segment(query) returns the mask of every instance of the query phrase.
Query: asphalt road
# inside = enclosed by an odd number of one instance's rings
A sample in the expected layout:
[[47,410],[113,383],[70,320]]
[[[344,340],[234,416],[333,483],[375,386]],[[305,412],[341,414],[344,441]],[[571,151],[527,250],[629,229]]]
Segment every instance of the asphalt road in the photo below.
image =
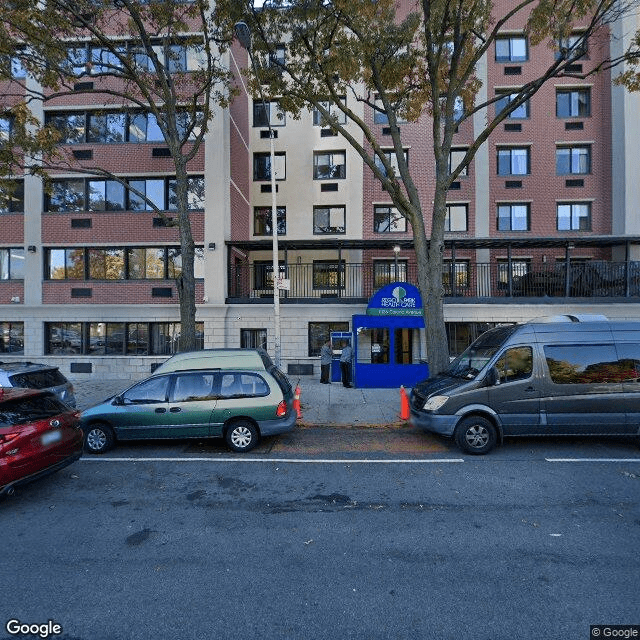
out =
[[88,456],[60,473],[28,487],[0,504],[3,559],[0,565],[0,638],[45,636],[9,634],[5,623],[12,619],[24,624],[59,624],[62,629],[45,637],[67,640],[305,639],[573,639],[590,638],[590,624],[640,624],[640,449],[625,442],[531,440],[511,442],[482,459],[461,455],[445,441],[431,438],[419,452],[389,445],[395,435],[379,430],[351,430],[350,439],[340,442],[331,430],[299,432],[295,444],[285,438],[268,441],[248,456],[231,455],[221,443],[149,443],[120,446],[104,456]]

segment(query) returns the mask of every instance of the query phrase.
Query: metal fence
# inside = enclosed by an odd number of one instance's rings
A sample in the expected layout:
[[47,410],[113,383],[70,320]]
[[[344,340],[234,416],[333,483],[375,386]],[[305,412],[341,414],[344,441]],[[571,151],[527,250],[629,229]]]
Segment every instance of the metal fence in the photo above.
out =
[[[621,297],[636,297],[640,295],[640,261],[621,262],[591,261],[571,263],[567,266],[566,262],[532,264],[517,260],[495,263],[476,263],[464,259],[444,263],[442,282],[445,297],[462,298]],[[417,285],[417,265],[404,263],[352,263],[322,260],[311,263],[280,265],[280,276],[288,282],[288,289],[279,292],[283,301],[305,299],[368,300],[379,287],[395,281],[404,281]],[[248,301],[273,297],[273,270],[271,264],[257,263],[232,266],[229,273],[229,298]]]

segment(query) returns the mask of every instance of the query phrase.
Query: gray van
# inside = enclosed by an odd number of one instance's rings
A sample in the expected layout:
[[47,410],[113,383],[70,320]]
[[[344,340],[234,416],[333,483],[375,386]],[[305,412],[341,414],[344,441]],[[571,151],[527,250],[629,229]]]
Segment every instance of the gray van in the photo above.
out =
[[537,319],[523,324],[499,326],[484,333],[453,361],[446,372],[417,384],[410,393],[411,423],[427,431],[454,438],[458,447],[470,454],[485,454],[506,436],[563,435],[635,436],[637,442],[640,435],[640,322],[610,321],[603,316],[567,316]]

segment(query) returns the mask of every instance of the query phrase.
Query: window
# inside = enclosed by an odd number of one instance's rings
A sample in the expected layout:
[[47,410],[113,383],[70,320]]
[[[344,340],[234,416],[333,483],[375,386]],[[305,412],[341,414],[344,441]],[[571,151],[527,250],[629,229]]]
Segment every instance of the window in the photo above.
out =
[[[141,355],[171,355],[177,352],[180,335],[180,323],[169,322],[135,323],[71,322],[73,323],[45,323],[45,351],[47,355],[67,354],[94,355],[98,354],[111,355],[136,354]],[[196,322],[196,349],[204,349],[204,326],[202,322]]]
[[127,391],[122,395],[124,402],[134,404],[144,404],[165,403],[167,400],[167,395],[168,385],[170,380],[170,376],[160,376],[142,381]]
[[2,248],[0,251],[0,280],[24,280],[24,249],[20,248]]
[[254,349],[258,348],[267,349],[267,329],[263,328],[258,329],[241,329],[240,334],[240,348],[250,348]]
[[7,113],[0,115],[0,142],[7,142],[12,138],[13,134],[14,119],[12,115]]
[[583,34],[573,34],[558,41],[558,48],[555,54],[555,58],[576,61],[582,59],[588,58],[588,43]]
[[313,268],[313,290],[331,290],[344,289],[345,285],[344,281],[345,265],[345,261],[314,261],[312,266]]
[[[254,207],[254,235],[259,236],[272,236],[272,207]],[[277,223],[278,235],[286,235],[286,207],[277,207]]]
[[98,46],[94,46],[90,47],[89,69],[91,74],[98,75],[120,73],[122,70],[122,64],[118,55],[126,56],[126,45],[115,46],[113,51],[107,48],[103,48]]
[[[496,102],[496,115],[498,115],[509,106],[509,104],[517,98],[518,93],[510,93],[502,91],[497,93],[500,97]],[[522,104],[515,108],[507,117],[510,119],[527,119],[530,113],[529,106],[529,99]]]
[[314,179],[344,179],[346,176],[346,151],[319,151],[314,153],[314,162],[313,175]]
[[591,345],[578,344],[557,346],[547,345],[543,347],[547,364],[552,381],[557,384],[617,383],[637,378],[636,364],[633,360],[619,359],[615,346],[611,344]]
[[126,205],[125,198],[125,189],[124,185],[114,180],[96,180],[90,179],[88,182],[89,211],[120,211],[124,210]]
[[515,148],[499,148],[497,151],[497,173],[499,176],[520,175],[528,175],[530,172],[530,147]]
[[5,213],[24,212],[24,184],[23,180],[6,180],[0,182],[0,214]]
[[591,203],[563,203],[557,205],[557,229],[560,231],[572,230],[583,231],[591,231]]
[[190,372],[186,373],[178,373],[175,377],[174,385],[171,396],[171,402],[182,402],[204,400],[209,400],[213,398],[213,389],[215,378],[214,373],[202,372]]
[[349,322],[310,322],[308,325],[308,356],[311,357],[319,356],[323,344],[329,340],[332,332],[349,332]]
[[[374,118],[374,124],[384,124],[388,125],[389,121],[387,113],[385,112],[382,100],[377,96],[375,101]],[[398,114],[398,105],[395,105],[392,99],[392,108],[394,108],[396,113],[396,119],[398,124],[406,123],[406,119],[405,119]]]
[[89,279],[106,280],[121,280],[125,278],[125,253],[124,249],[114,249],[92,248],[88,250]]
[[90,113],[88,119],[88,126],[87,141],[95,143],[120,143],[125,141],[126,121],[126,117],[124,113],[114,112],[112,113]]
[[447,213],[445,219],[445,231],[453,232],[468,231],[468,204],[447,204]]
[[[509,263],[508,259],[502,258],[497,258],[497,282],[499,290],[503,290],[508,289],[509,279]],[[529,273],[531,264],[530,259],[524,259],[519,258],[511,260],[511,276],[512,282],[524,276]]]
[[556,116],[559,118],[588,117],[592,114],[590,113],[591,103],[591,95],[589,87],[584,89],[573,89],[569,90],[559,89],[556,90]]
[[[271,181],[271,162],[270,153],[261,152],[253,154],[253,181]],[[285,152],[277,152],[274,157],[275,165],[275,176],[276,180],[282,180],[286,179],[286,156]]]
[[522,347],[513,347],[506,350],[495,363],[500,383],[507,383],[530,378],[532,374],[533,363],[532,348],[527,345]]
[[[455,148],[451,150],[449,156],[449,162],[448,169],[450,174],[457,168],[462,161],[468,150],[467,148]],[[464,167],[459,174],[458,177],[464,176],[468,176],[468,167]]]
[[285,113],[280,108],[280,104],[279,100],[265,101],[265,102],[254,100],[253,105],[253,127],[265,127],[286,126]]
[[26,77],[26,70],[21,59],[25,57],[25,51],[22,49],[18,49],[16,53],[12,56],[4,55],[0,56],[0,63],[2,66],[5,73],[8,73],[8,77],[15,79],[22,79]]
[[86,139],[86,112],[64,112],[62,113],[47,113],[45,120],[46,124],[56,131],[60,136],[60,144],[71,144],[84,143]]
[[407,231],[407,219],[399,213],[396,207],[389,205],[374,205],[374,233],[399,233]]
[[496,46],[495,55],[496,62],[522,62],[528,60],[528,53],[527,38],[524,36],[517,36],[498,36],[495,42]]
[[63,62],[62,65],[66,72],[76,76],[79,76],[89,72],[89,61],[87,45],[84,45],[68,46],[66,52],[66,58]]
[[374,287],[378,288],[394,282],[407,282],[408,260],[402,260],[375,260],[373,264],[374,270]]
[[268,57],[264,61],[264,66],[280,70],[278,69],[285,64],[286,58],[286,46],[283,44],[279,44],[274,46],[273,51],[269,53]]
[[526,231],[530,230],[530,203],[514,204],[504,203],[506,204],[499,204],[497,210],[497,231]]
[[453,356],[459,355],[483,333],[497,325],[494,323],[456,322],[446,322],[446,327],[449,349],[449,353]]
[[24,322],[0,322],[0,353],[9,353],[19,355],[24,353]]
[[469,268],[470,264],[468,260],[460,261],[453,263],[451,259],[445,259],[443,262],[443,287],[450,291],[452,286],[452,282],[455,283],[455,288],[469,288]]
[[[395,176],[399,176],[400,174],[398,167],[398,162],[397,157],[394,150],[383,150],[383,154],[387,162],[391,167]],[[377,154],[374,158],[376,167],[381,171],[384,176],[387,176],[387,171],[380,157]],[[405,163],[408,163],[408,150],[404,150],[404,159]]]
[[575,146],[561,146],[556,149],[556,171],[558,175],[585,174],[591,173],[591,145],[577,145]]
[[313,234],[344,234],[346,231],[346,206],[314,206],[313,215]]
[[[270,295],[272,295],[274,286],[273,271],[273,261],[261,261],[257,260],[253,263],[255,290],[268,290]],[[286,277],[286,268],[284,262],[280,260],[279,264],[280,278]]]
[[73,279],[80,280],[85,279],[85,251],[81,248],[64,248],[60,249],[48,249],[45,254],[46,258],[46,278],[50,280],[62,280]]
[[[329,101],[322,101],[320,103],[322,107],[328,111],[333,121],[339,124],[346,124],[347,119],[345,113],[337,106],[335,102]],[[313,125],[324,127],[329,126],[330,123],[317,108],[313,108]],[[344,106],[346,103],[346,98],[341,96],[340,101]]]
[[[149,211],[154,210],[152,203],[161,211],[176,210],[175,178],[162,177],[145,179],[141,178],[125,178],[129,188],[117,181],[91,178],[79,178],[56,180],[51,181],[45,197],[45,210],[49,212],[90,211]],[[204,208],[204,178],[200,176],[193,176],[188,179],[188,210],[196,210]]]

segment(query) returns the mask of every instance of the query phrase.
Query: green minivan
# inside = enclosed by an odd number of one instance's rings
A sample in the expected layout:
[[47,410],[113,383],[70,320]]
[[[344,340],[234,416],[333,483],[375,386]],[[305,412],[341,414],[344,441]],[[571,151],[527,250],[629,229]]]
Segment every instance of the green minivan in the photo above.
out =
[[276,435],[292,430],[296,423],[297,413],[293,405],[293,389],[287,377],[274,365],[269,370],[255,371],[244,369],[219,369],[179,370],[154,375],[132,386],[120,394],[82,412],[81,425],[85,435],[85,449],[91,453],[102,453],[108,450],[119,440],[223,437],[231,450],[238,452],[250,451],[263,436]]

